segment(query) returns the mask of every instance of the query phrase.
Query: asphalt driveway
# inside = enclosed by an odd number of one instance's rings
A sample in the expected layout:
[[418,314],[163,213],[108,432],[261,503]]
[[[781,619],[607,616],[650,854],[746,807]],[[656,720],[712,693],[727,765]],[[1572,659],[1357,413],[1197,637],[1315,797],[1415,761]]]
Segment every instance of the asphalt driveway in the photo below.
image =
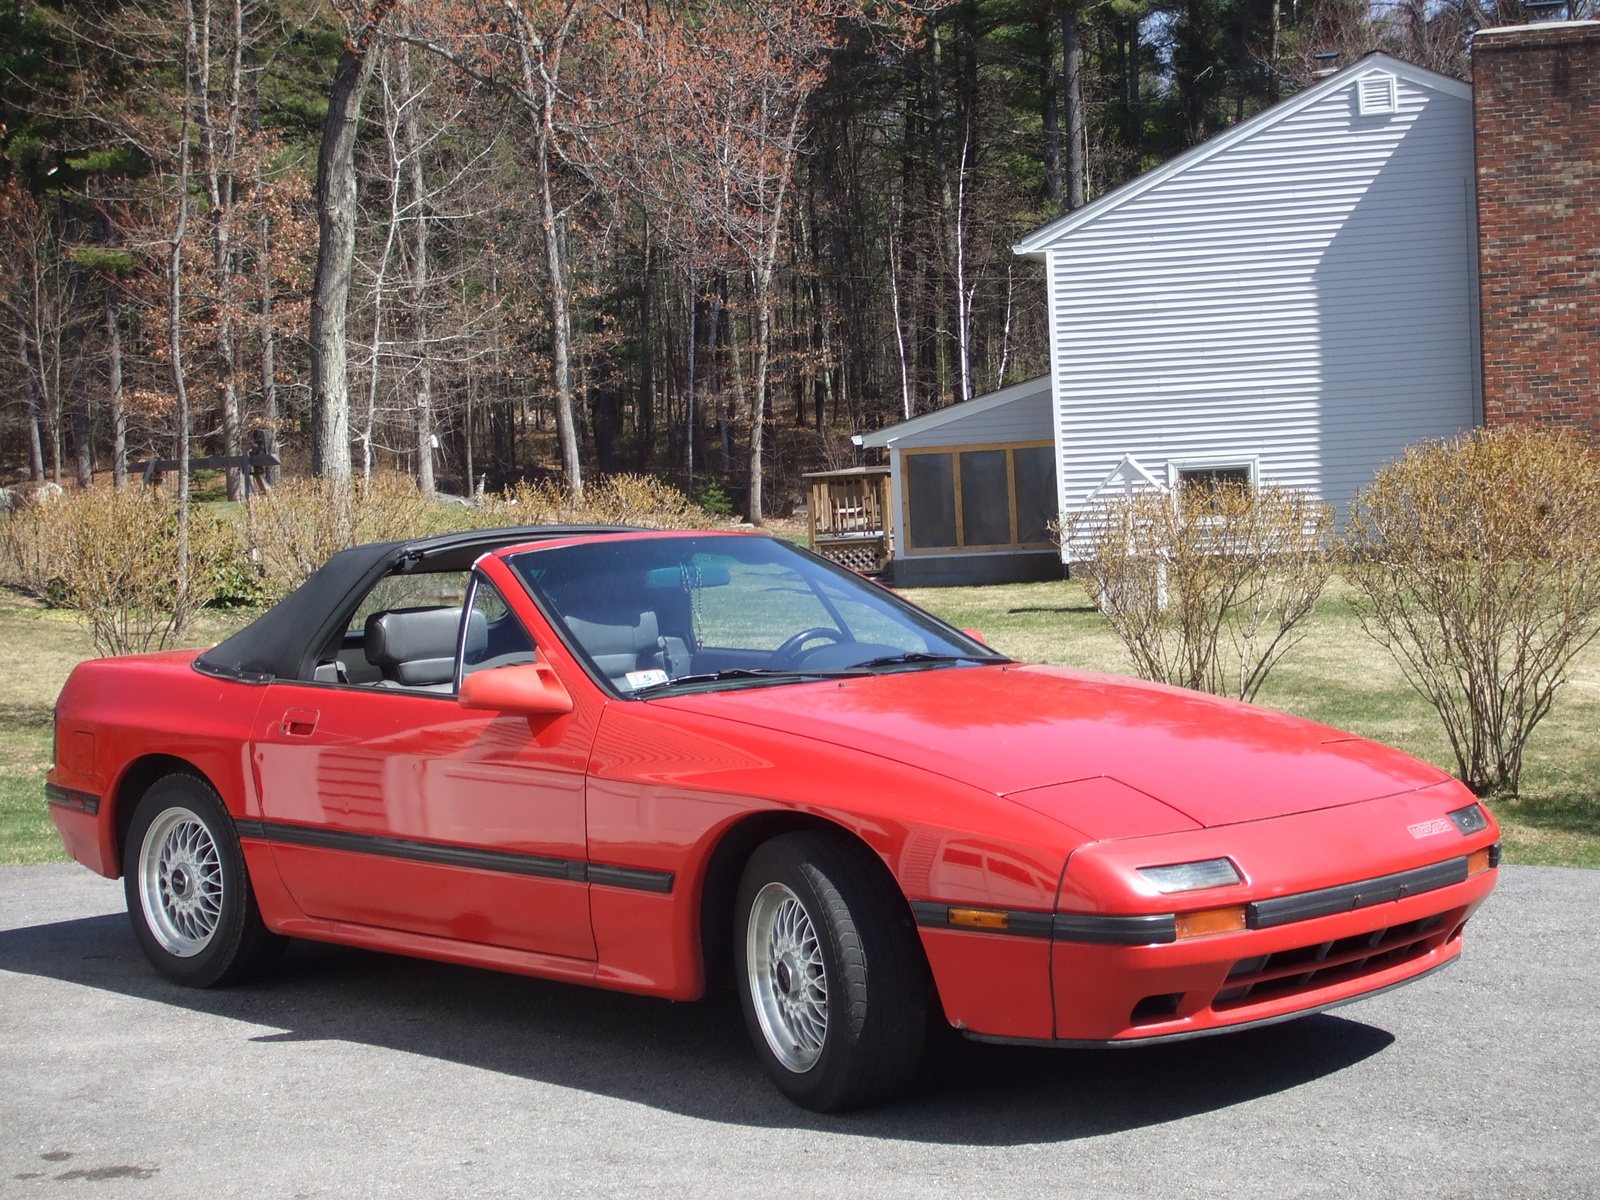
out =
[[161,982],[137,951],[122,910],[121,887],[74,866],[0,867],[0,1194],[7,1196],[748,1196],[774,1200],[814,1196],[1366,1197],[1600,1197],[1600,872],[1514,867],[1470,928],[1463,962],[1418,984],[1330,1014],[1255,1032],[1162,1048],[1094,1053],[973,1047],[951,1075],[894,1108],[823,1118],[790,1106],[765,1082],[730,1001],[682,1005],[343,949],[297,944],[273,979],[242,989],[197,994]]

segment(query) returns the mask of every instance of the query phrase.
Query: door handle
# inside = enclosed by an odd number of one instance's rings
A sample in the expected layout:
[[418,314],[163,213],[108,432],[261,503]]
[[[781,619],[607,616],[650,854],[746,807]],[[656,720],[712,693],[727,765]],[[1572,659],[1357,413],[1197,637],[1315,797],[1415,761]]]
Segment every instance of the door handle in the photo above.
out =
[[303,709],[288,709],[281,720],[280,730],[284,736],[295,737],[310,737],[315,730],[320,714],[317,710]]

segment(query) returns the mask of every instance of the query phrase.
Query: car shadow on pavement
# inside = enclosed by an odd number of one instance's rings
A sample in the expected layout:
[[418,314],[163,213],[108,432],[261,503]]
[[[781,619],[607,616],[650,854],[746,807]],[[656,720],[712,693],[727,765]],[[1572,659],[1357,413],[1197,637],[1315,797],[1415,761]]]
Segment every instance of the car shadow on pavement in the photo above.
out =
[[126,917],[119,914],[0,931],[0,968],[265,1027],[269,1032],[241,1035],[236,1026],[219,1026],[215,1036],[267,1043],[329,1040],[369,1045],[596,1093],[706,1120],[762,1127],[806,1128],[932,1143],[989,1146],[1065,1141],[1155,1125],[1283,1092],[1352,1066],[1390,1046],[1392,1034],[1357,1021],[1324,1015],[1218,1038],[1119,1051],[1075,1051],[964,1044],[908,1098],[874,1110],[824,1117],[797,1108],[777,1094],[752,1055],[735,999],[720,995],[698,1003],[678,1003],[340,947],[294,942],[279,969],[256,983],[226,990],[196,991],[169,984],[150,967],[135,944]]

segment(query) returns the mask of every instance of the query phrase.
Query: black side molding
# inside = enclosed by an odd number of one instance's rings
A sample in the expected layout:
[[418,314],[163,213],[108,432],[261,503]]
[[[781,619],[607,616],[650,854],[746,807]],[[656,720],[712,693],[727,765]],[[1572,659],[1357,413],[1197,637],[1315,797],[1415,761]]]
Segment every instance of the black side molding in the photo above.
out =
[[665,894],[672,892],[676,876],[671,872],[588,863],[583,861],[483,849],[285,823],[246,819],[234,821],[240,837],[282,844],[354,852],[435,864],[590,883]]
[[100,796],[91,792],[65,788],[54,784],[46,783],[44,789],[46,800],[50,804],[89,815],[97,815],[101,800]]
[[1463,856],[1435,864],[1339,886],[1249,903],[1246,907],[1247,926],[1252,929],[1262,929],[1349,911],[1396,900],[1463,882],[1468,878],[1468,857]]
[[1176,940],[1175,916],[1171,914],[1120,916],[1074,913],[1053,914],[1019,910],[978,909],[1004,917],[1004,927],[989,927],[952,923],[949,916],[952,907],[958,910],[977,906],[954,905],[925,901],[912,901],[911,906],[918,925],[933,928],[953,928],[961,931],[1101,944],[1130,946],[1169,943]]
[[[1167,944],[1177,941],[1175,913],[1132,915],[1108,915],[1072,912],[1051,914],[926,901],[910,901],[918,926],[1014,936],[1045,938],[1067,942],[1127,946]],[[1247,928],[1264,929],[1346,912],[1428,892],[1466,881],[1469,877],[1469,858],[1465,856],[1345,885],[1246,903]],[[950,921],[950,911],[971,909],[997,917],[995,926]],[[1498,843],[1489,848],[1489,867],[1499,866],[1500,847]]]

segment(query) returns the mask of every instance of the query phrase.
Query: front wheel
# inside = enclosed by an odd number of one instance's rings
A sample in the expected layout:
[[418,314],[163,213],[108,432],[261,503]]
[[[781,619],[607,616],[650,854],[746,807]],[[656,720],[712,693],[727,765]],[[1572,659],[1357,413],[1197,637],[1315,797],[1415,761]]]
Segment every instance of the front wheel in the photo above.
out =
[[202,780],[182,773],[163,777],[148,789],[134,811],[125,847],[124,882],[130,920],[142,950],[159,971],[174,982],[193,987],[208,987],[244,981],[271,966],[281,954],[287,940],[267,930],[257,910],[241,848],[233,824],[216,793]]
[[757,1052],[779,1088],[796,1103],[816,1111],[835,1111],[887,1100],[904,1091],[915,1079],[924,1047],[929,995],[926,968],[906,903],[886,871],[870,852],[844,835],[806,832],[781,836],[758,847],[745,868],[738,895],[735,950],[742,1008]]

